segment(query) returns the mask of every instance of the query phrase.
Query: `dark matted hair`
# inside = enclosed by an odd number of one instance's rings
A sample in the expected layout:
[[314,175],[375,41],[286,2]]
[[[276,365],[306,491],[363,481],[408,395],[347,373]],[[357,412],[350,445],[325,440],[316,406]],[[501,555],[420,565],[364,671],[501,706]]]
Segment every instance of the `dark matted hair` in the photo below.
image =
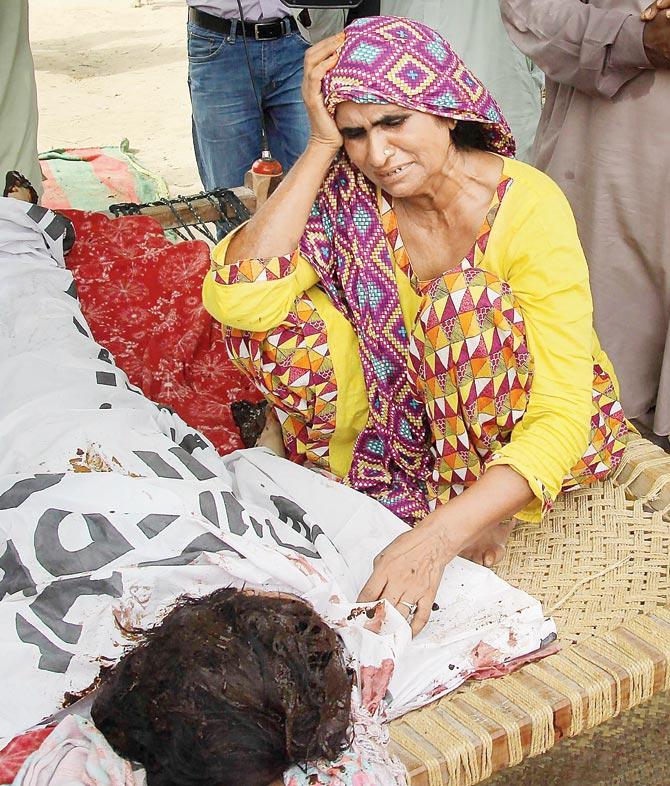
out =
[[345,666],[342,645],[336,633],[305,602],[297,598],[223,588],[203,598],[183,598],[158,625],[146,631],[135,631],[140,643],[104,672],[92,708],[92,720],[119,754],[144,765],[149,786],[264,786],[280,776],[289,766],[318,758],[333,759],[349,744],[351,680]]

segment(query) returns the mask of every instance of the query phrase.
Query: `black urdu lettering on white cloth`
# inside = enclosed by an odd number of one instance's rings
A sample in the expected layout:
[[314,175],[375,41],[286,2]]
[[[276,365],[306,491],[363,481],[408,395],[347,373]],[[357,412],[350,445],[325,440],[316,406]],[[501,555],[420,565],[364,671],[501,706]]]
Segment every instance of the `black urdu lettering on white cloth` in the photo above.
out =
[[72,321],[79,333],[83,335],[88,338],[93,338],[89,333],[76,317],[72,317]]
[[70,251],[76,239],[74,226],[70,220],[62,214],[32,203],[24,214],[34,222],[41,235],[49,254],[60,267],[64,267],[64,255]]
[[109,578],[99,579],[93,579],[88,576],[79,576],[55,581],[45,587],[30,605],[32,611],[60,640],[68,644],[78,644],[84,625],[65,622],[65,616],[78,598],[84,595],[101,596],[108,596],[114,598],[121,598],[123,591],[123,583],[121,573],[114,571]]
[[74,279],[66,291],[65,289],[65,294],[69,295],[69,296],[78,301],[79,300],[78,296],[78,292],[76,282]]
[[27,211],[27,215],[37,224],[40,225],[40,224],[49,211],[45,208],[36,204],[32,204]]
[[293,529],[297,532],[305,533],[309,531],[309,527],[305,521],[306,511],[300,507],[297,503],[285,497],[276,495],[270,495],[270,499],[275,506],[278,512],[279,519],[284,522],[291,525]]
[[27,566],[23,563],[15,546],[11,538],[7,542],[5,552],[0,558],[0,569],[3,573],[0,583],[0,600],[9,595],[22,591],[27,596],[36,594],[36,585]]
[[69,221],[62,215],[34,203],[27,211],[27,215],[37,224],[41,231],[49,237],[52,241],[56,241],[64,237],[68,229]]
[[316,538],[325,534],[321,528],[317,525],[310,525],[306,520],[308,513],[299,506],[296,502],[285,497],[277,495],[270,495],[270,499],[277,510],[279,519],[285,523],[290,524],[293,530],[301,534],[314,545]]
[[157,477],[171,479],[184,480],[183,476],[170,464],[155,451],[133,451],[135,455],[153,471]]
[[157,514],[149,514],[139,521],[137,526],[144,535],[149,539],[158,535],[170,525],[179,518],[179,515]]
[[18,638],[24,643],[37,646],[40,652],[40,658],[37,665],[40,670],[66,674],[74,654],[59,648],[22,616],[17,613],[15,626]]
[[209,446],[200,434],[196,433],[190,433],[185,435],[179,444],[179,447],[183,449],[190,454],[193,454],[194,450],[198,448],[205,450],[209,448]]
[[194,476],[198,480],[209,480],[217,477],[215,474],[201,463],[181,446],[169,448],[169,452],[173,454]]
[[322,559],[321,555],[317,552],[298,545],[284,542],[278,536],[273,525],[269,519],[265,519],[265,525],[274,541],[281,547],[298,553],[306,557],[313,559]]
[[222,540],[212,533],[204,533],[193,540],[184,548],[180,555],[171,558],[167,558],[139,563],[137,567],[181,566],[193,563],[203,552],[214,553],[225,551],[233,553],[242,560],[247,558],[236,549]]
[[41,515],[37,523],[34,535],[34,545],[35,555],[39,563],[53,576],[61,576],[76,573],[94,571],[111,563],[133,549],[132,545],[125,539],[104,515],[96,513],[82,515],[92,541],[87,546],[75,551],[69,551],[63,547],[59,538],[59,525],[67,517],[73,512],[50,508]]
[[214,495],[211,491],[206,491],[199,494],[199,504],[200,510],[204,518],[205,518],[218,529],[220,527],[218,512]]
[[263,527],[256,519],[252,517],[251,522],[253,529],[257,537],[262,538],[263,536]]
[[17,508],[33,494],[52,487],[57,484],[65,477],[65,473],[59,473],[57,474],[36,474],[31,478],[26,478],[16,482],[8,489],[0,495],[0,510],[5,510]]
[[96,384],[100,385],[117,387],[117,380],[115,372],[96,371]]
[[[262,537],[262,526],[246,510],[232,493],[224,490],[219,493],[224,505],[223,517],[228,530],[234,535],[243,536],[249,528],[250,523],[258,537]],[[221,518],[219,509],[217,505],[217,498],[214,493],[207,491],[199,494],[199,504],[202,515],[214,526],[221,530]],[[249,524],[245,519],[245,512],[249,520]]]
[[244,509],[238,500],[234,497],[232,493],[224,490],[221,494],[224,503],[227,519],[228,527],[231,533],[241,536],[245,534],[249,527],[243,517]]

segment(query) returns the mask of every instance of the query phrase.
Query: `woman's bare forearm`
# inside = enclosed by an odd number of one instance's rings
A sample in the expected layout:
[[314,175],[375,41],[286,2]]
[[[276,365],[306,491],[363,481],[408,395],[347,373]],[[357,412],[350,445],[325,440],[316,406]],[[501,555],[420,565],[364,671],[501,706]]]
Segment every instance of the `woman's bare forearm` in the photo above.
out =
[[277,189],[248,222],[232,239],[228,248],[226,261],[230,263],[243,259],[272,257],[291,253],[296,249],[306,225],[313,202],[336,153],[336,149],[312,140]]
[[421,526],[432,525],[437,532],[441,532],[449,545],[447,550],[451,553],[460,553],[474,543],[485,531],[517,513],[534,499],[534,495],[527,481],[508,465],[490,467],[470,488],[431,513],[421,522]]
[[321,91],[322,81],[327,72],[337,61],[339,48],[344,40],[345,32],[324,39],[309,49],[305,55],[302,92],[311,130],[307,147],[273,195],[259,209],[250,221],[232,238],[226,254],[228,263],[244,259],[265,258],[290,254],[297,248],[315,198],[329,168],[343,141],[334,119],[326,108]]

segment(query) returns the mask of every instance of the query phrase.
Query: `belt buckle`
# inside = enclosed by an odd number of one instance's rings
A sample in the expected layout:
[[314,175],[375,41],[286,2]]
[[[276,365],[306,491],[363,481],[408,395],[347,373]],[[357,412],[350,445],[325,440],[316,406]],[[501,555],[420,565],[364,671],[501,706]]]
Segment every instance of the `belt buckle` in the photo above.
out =
[[264,36],[259,34],[259,30],[262,28],[274,28],[277,23],[276,19],[275,21],[269,22],[257,22],[254,28],[254,37],[256,41],[272,40],[278,36],[275,35],[268,35]]

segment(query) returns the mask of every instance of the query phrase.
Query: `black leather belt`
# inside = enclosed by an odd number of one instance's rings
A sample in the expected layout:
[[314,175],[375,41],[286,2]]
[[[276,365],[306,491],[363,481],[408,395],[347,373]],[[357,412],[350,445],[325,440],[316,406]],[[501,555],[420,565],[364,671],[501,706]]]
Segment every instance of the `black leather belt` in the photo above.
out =
[[229,35],[235,21],[236,35],[244,35],[249,38],[260,41],[277,39],[298,30],[296,20],[291,16],[254,22],[245,22],[218,17],[204,12],[190,6],[189,11],[189,21],[201,27],[224,36]]

